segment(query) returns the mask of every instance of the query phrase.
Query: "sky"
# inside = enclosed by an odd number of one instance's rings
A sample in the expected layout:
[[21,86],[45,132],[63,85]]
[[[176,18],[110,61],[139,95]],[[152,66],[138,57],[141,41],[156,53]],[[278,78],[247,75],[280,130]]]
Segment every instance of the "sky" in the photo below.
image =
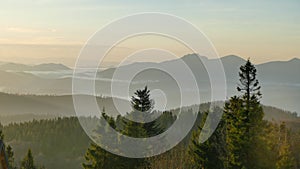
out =
[[[260,63],[277,60],[288,60],[296,57],[300,58],[300,0],[254,0],[250,1],[240,0],[188,0],[184,1],[174,0],[157,1],[135,0],[117,0],[113,1],[95,0],[0,0],[0,61],[6,61],[30,64],[35,64],[47,62],[63,63],[71,67],[73,67],[80,50],[88,39],[97,31],[112,21],[125,16],[143,12],[160,12],[175,15],[185,19],[193,24],[197,27],[208,37],[215,47],[220,56],[234,54],[244,58],[250,58],[255,63]],[[125,43],[120,48],[118,54],[108,59],[111,63],[118,60],[117,55],[122,55],[126,49],[134,48],[134,45],[129,45]],[[177,54],[184,54],[183,50]],[[148,36],[142,40],[147,41]],[[136,44],[142,44],[139,40]]]

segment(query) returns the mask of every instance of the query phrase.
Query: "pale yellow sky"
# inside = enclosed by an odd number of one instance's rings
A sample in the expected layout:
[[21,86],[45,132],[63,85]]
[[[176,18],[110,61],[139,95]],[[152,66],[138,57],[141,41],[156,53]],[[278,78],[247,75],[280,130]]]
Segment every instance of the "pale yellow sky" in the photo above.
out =
[[[29,44],[23,43],[25,44],[0,44],[0,61],[21,63],[28,64],[37,64],[51,62],[58,63],[62,63],[73,68],[81,49],[85,44],[51,44],[52,43],[46,44],[41,43],[33,44],[29,43]],[[220,41],[215,42],[211,40],[220,56],[220,57],[228,55],[234,54],[246,59],[251,56],[252,61],[257,64],[275,60],[289,60],[293,58],[298,57],[297,53],[299,52],[298,48],[294,48],[293,45],[288,43],[275,49],[273,44],[267,43],[258,45],[254,42],[246,42],[246,40],[238,40],[231,38],[228,43]],[[126,57],[134,52],[145,49],[154,48],[170,51],[180,57],[186,54],[192,53],[192,51],[188,49],[183,45],[172,39],[168,39],[163,37],[147,36],[129,39],[123,42],[117,46],[109,53],[105,59],[107,66],[113,65],[119,62]],[[136,61],[149,61],[158,62],[166,59],[153,56],[152,60],[148,57],[146,58],[135,58]]]
[[[219,0],[213,1],[198,1],[194,0],[188,1],[142,1],[90,1],[78,0],[74,1],[66,0],[21,1],[13,0],[4,0],[0,2],[0,61],[16,62],[30,64],[35,64],[49,62],[62,63],[67,65],[73,67],[80,50],[85,42],[99,29],[113,20],[117,19],[124,16],[140,12],[158,12],[169,13],[183,18],[195,25],[210,39],[220,56],[234,54],[244,58],[249,58],[256,63],[261,63],[276,60],[289,60],[296,57],[300,59],[300,24],[299,20],[300,16],[300,1],[296,0],[279,1],[269,0],[262,1],[258,0],[250,1],[243,1],[235,0],[223,1]],[[145,47],[149,47],[153,44],[159,44],[163,48],[170,49],[180,56],[191,52],[172,42],[159,39],[149,39],[145,38],[135,43],[122,44],[108,60],[108,62],[114,62],[127,53]]]

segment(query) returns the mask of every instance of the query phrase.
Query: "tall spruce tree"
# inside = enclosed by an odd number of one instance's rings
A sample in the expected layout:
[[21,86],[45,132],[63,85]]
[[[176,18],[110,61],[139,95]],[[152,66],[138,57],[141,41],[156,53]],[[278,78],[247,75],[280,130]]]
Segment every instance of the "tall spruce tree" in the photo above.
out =
[[259,82],[256,77],[257,75],[257,71],[255,67],[250,61],[249,58],[244,66],[243,64],[240,68],[239,77],[240,77],[239,82],[240,82],[237,88],[238,91],[243,93],[243,97],[245,100],[247,110],[250,111],[251,105],[251,100],[257,100],[260,98],[261,94],[260,89]]
[[[136,90],[134,94],[131,99],[131,105],[133,109],[133,111],[129,113],[123,118],[123,122],[125,127],[124,133],[127,135],[138,138],[140,138],[149,137],[147,136],[152,134],[150,133],[155,133],[154,123],[146,123],[145,120],[149,118],[151,118],[151,109],[152,111],[154,105],[154,101],[150,99],[150,91],[146,85],[144,89],[142,89]],[[134,121],[131,120],[136,120]]]
[[251,127],[257,126],[258,123],[261,123],[263,118],[264,114],[262,110],[262,106],[260,105],[260,101],[259,101],[262,95],[260,91],[261,87],[257,78],[257,71],[255,67],[250,61],[249,58],[246,63],[240,67],[239,78],[240,76],[239,83],[237,89],[241,93],[240,98],[242,99],[244,108],[245,110],[245,118],[244,120],[246,124],[251,125],[248,128],[247,132],[250,132]]
[[238,97],[234,96],[226,104],[224,108],[225,115],[227,128],[227,137],[226,139],[228,151],[227,160],[227,167],[232,168],[259,168],[257,161],[257,157],[255,149],[258,142],[260,142],[262,130],[263,118],[264,114],[259,100],[261,96],[259,83],[257,79],[257,71],[254,65],[248,59],[246,63],[240,67],[239,78],[240,76],[239,83],[237,89],[242,94]]

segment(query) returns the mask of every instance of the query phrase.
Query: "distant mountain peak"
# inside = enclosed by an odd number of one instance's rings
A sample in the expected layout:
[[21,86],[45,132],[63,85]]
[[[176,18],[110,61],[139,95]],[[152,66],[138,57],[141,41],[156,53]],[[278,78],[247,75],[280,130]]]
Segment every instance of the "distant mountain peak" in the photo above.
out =
[[241,57],[237,55],[231,54],[232,55],[228,55],[221,57],[224,59],[229,59],[227,58],[233,59],[246,60]]
[[[182,59],[191,60],[197,58],[201,58],[203,60],[208,60],[210,59],[205,56],[202,56],[198,54],[194,53],[190,54],[187,54],[183,56],[182,55]],[[233,60],[246,61],[246,60],[239,56],[232,54],[231,55],[227,55],[219,58],[221,58],[221,59],[233,61]]]
[[191,54],[187,54],[183,56],[182,57],[183,60],[190,60],[195,59],[208,60],[208,58],[204,56],[198,55],[200,54],[193,53]]
[[46,63],[42,64],[36,65],[33,67],[38,68],[44,69],[55,70],[69,70],[70,68],[62,64],[56,63]]
[[245,61],[246,63],[246,60],[236,55],[228,55],[223,57],[222,56],[221,61],[224,63],[222,64],[226,63],[232,65],[240,65],[244,63]]
[[288,61],[291,62],[295,62],[293,61],[299,62],[300,60],[299,58],[294,58]]

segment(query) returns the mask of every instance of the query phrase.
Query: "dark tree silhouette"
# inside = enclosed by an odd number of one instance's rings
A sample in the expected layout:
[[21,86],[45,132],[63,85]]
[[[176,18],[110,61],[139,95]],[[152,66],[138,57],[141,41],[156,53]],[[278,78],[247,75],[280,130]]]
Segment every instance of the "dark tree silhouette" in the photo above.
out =
[[145,88],[142,90],[138,90],[133,94],[136,96],[132,96],[131,104],[134,110],[141,111],[141,112],[145,112],[150,111],[153,107],[154,104],[152,100],[150,100],[150,90],[149,90],[146,85]]
[[244,66],[243,64],[240,68],[239,77],[240,77],[239,82],[237,89],[240,92],[244,93],[244,98],[245,96],[247,109],[249,112],[250,102],[252,100],[256,100],[260,98],[261,96],[259,83],[256,77],[257,75],[257,71],[255,67],[250,61],[249,58]]
[[262,122],[264,114],[261,106],[259,100],[260,99],[262,95],[260,91],[261,86],[260,86],[256,76],[257,76],[257,71],[255,67],[250,61],[249,58],[246,63],[240,67],[239,77],[240,76],[239,82],[240,82],[238,85],[237,90],[242,93],[241,98],[243,102],[243,106],[246,111],[244,111],[245,117],[244,122],[245,124],[249,124],[248,128],[246,132],[249,133],[251,129],[251,126],[259,125],[260,122]]

